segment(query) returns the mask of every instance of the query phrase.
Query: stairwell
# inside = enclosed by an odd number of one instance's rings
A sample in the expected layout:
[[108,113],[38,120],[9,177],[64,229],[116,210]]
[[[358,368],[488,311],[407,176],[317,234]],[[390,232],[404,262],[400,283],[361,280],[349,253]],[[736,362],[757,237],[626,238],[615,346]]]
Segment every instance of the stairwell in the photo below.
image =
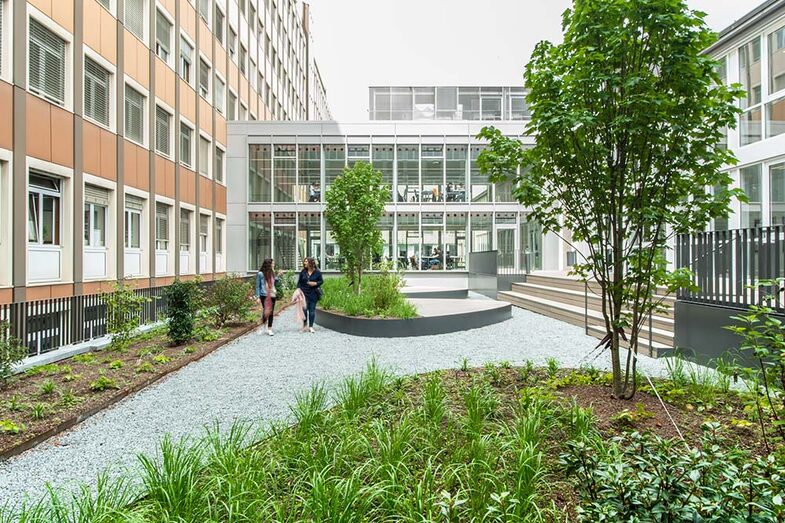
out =
[[[525,283],[513,283],[510,291],[501,291],[497,294],[499,300],[508,302],[521,308],[586,328],[588,334],[601,339],[605,335],[604,323],[601,313],[601,299],[599,285],[595,282],[584,283],[572,277],[560,275],[529,274]],[[638,341],[639,352],[656,358],[671,350],[674,344],[674,333],[673,307],[675,299],[671,297],[665,297],[663,303],[667,307],[666,311],[653,315],[650,321],[645,322]]]

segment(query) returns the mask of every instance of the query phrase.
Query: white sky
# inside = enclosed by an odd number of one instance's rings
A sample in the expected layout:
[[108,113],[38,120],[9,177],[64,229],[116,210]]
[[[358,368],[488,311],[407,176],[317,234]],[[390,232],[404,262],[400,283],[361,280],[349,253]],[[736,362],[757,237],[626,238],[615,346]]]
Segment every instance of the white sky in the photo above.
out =
[[[311,0],[315,53],[326,88],[333,118],[345,121],[367,121],[368,87],[374,85],[521,85],[524,65],[537,42],[547,39],[553,41],[560,39],[562,12],[572,4],[569,0],[386,0]],[[707,22],[712,29],[719,31],[764,1],[762,0],[686,0],[690,7],[707,13]]]

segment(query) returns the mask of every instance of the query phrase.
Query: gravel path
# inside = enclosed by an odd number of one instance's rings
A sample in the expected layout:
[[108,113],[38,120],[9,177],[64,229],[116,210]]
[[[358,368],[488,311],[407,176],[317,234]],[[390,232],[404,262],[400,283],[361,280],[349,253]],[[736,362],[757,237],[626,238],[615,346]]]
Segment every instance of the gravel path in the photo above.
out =
[[[136,454],[154,453],[158,442],[166,432],[174,436],[197,435],[215,419],[225,426],[238,419],[274,420],[288,416],[288,406],[296,393],[321,380],[333,384],[343,377],[360,372],[374,354],[380,364],[402,375],[459,366],[465,356],[473,366],[506,360],[518,365],[529,359],[542,366],[550,356],[557,358],[563,367],[584,364],[598,340],[584,335],[584,329],[513,307],[513,318],[503,323],[460,333],[416,338],[377,339],[356,337],[319,329],[315,335],[297,333],[293,311],[286,311],[276,321],[274,337],[253,333],[247,335],[79,425],[74,429],[0,465],[0,505],[18,503],[26,496],[35,500],[44,493],[46,481],[56,487],[74,488],[79,482],[92,483],[100,471],[120,472],[137,467]],[[641,356],[640,365],[642,372],[660,374],[663,364]],[[597,367],[607,367],[606,357],[600,357],[592,363]]]

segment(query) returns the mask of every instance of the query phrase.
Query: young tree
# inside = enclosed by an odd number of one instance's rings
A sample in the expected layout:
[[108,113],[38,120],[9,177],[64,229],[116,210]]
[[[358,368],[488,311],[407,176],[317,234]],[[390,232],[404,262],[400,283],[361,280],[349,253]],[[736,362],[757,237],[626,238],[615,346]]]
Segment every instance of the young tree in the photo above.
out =
[[[524,73],[532,119],[527,130],[536,138],[536,145],[527,151],[518,140],[505,138],[496,128],[484,128],[479,137],[490,140],[490,148],[479,156],[479,165],[495,182],[514,177],[516,199],[533,209],[532,214],[546,229],[566,238],[561,231],[571,231],[571,239],[563,238],[583,256],[573,271],[584,279],[593,278],[600,285],[605,336],[599,345],[610,351],[613,374],[613,395],[627,400],[635,395],[635,372],[639,333],[647,316],[661,306],[654,293],[660,284],[671,291],[688,284],[685,271],[668,271],[664,255],[674,234],[703,230],[711,218],[727,216],[732,197],[744,198],[740,191],[727,189],[732,179],[719,169],[736,161],[731,153],[718,145],[726,127],[734,127],[738,110],[733,102],[743,94],[737,86],[722,86],[714,60],[702,53],[716,38],[706,27],[702,13],[689,10],[683,0],[575,0],[572,8],[563,14],[564,43],[539,42]],[[628,344],[623,371],[620,350],[623,340]]]
[[325,215],[335,239],[345,260],[344,269],[356,293],[360,292],[362,275],[373,255],[380,252],[382,244],[382,236],[377,224],[384,211],[384,206],[389,197],[389,188],[383,185],[381,173],[365,162],[358,162],[351,168],[347,168],[335,180],[326,192],[326,204]]

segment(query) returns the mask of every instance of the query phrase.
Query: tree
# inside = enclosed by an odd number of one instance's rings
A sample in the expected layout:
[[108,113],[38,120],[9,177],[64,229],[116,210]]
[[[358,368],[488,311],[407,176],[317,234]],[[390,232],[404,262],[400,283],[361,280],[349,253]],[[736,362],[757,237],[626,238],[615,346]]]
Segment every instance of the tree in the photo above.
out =
[[[630,400],[634,395],[638,336],[647,316],[663,305],[655,296],[657,286],[666,286],[670,292],[689,283],[686,270],[668,271],[665,255],[673,235],[704,229],[711,218],[727,216],[732,197],[744,198],[740,190],[728,189],[732,178],[720,168],[736,161],[731,153],[718,145],[726,127],[734,127],[738,111],[733,102],[743,94],[738,86],[723,86],[716,71],[717,62],[701,53],[716,39],[703,22],[704,14],[689,10],[683,0],[578,0],[563,15],[564,42],[558,46],[544,41],[537,45],[524,74],[531,117],[527,132],[536,137],[536,146],[526,150],[518,140],[506,138],[496,128],[484,128],[479,136],[490,141],[490,148],[481,154],[478,163],[494,182],[514,178],[516,199],[532,209],[532,216],[547,230],[558,234],[581,255],[573,271],[583,279],[594,278],[601,289],[605,337],[598,346],[610,350],[613,374],[613,396]],[[628,346],[623,372],[620,349],[625,339]]]
[[140,325],[144,305],[150,302],[150,299],[135,293],[133,288],[121,281],[114,284],[112,292],[102,294],[106,305],[106,318],[107,332],[111,334],[110,346],[113,351],[124,351],[128,346],[135,331]]
[[377,224],[384,211],[384,206],[389,197],[389,188],[383,185],[381,173],[365,162],[358,162],[351,168],[347,168],[339,175],[326,192],[326,203],[325,216],[337,244],[345,260],[343,267],[356,293],[360,292],[362,275],[373,255],[381,252],[382,236]]

